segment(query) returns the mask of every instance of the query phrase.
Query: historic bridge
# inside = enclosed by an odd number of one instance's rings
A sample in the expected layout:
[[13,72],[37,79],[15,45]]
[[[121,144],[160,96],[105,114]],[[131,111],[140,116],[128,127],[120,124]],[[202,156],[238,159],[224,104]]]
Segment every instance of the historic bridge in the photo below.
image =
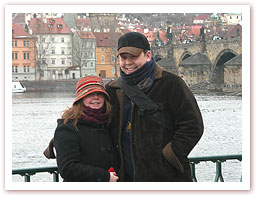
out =
[[206,53],[212,64],[214,68],[224,60],[222,59],[226,59],[228,60],[233,58],[233,57],[242,53],[242,39],[238,39],[234,38],[236,39],[226,40],[215,40],[204,42],[194,42],[187,44],[173,45],[173,54],[175,61],[176,65],[179,66],[182,61],[183,60],[188,57],[199,52],[203,52]]
[[[242,40],[239,36],[239,38],[234,38],[226,40],[219,40],[201,41],[191,42],[187,44],[173,44],[171,43],[165,46],[166,47],[153,48],[152,52],[157,58],[157,56],[161,57],[160,64],[162,66],[166,69],[176,73],[180,75],[179,70],[180,67],[186,59],[199,53],[203,56],[206,56],[210,63],[210,69],[208,74],[209,76],[207,80],[212,83],[217,83],[224,84],[224,63],[227,62],[236,56],[242,54]],[[202,61],[201,59],[198,61]]]

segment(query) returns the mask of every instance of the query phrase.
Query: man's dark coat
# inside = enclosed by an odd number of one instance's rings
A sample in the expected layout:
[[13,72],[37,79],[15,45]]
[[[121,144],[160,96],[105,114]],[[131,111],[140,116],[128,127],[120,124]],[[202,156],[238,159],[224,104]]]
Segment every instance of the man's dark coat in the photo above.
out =
[[[169,131],[147,117],[138,112],[138,107],[132,103],[132,111],[131,148],[132,160],[134,171],[134,181],[138,181],[161,182],[165,181],[176,182],[187,182],[192,180],[189,162],[187,157],[202,136],[203,132],[203,120],[197,103],[193,95],[183,80],[178,76],[165,71],[157,65],[155,72],[155,77],[153,87],[146,93],[150,98],[162,108],[171,114],[174,129]],[[105,86],[111,98],[112,112],[112,122],[110,126],[112,133],[112,138],[114,145],[120,153],[121,163],[119,173],[120,181],[123,181],[124,165],[121,146],[122,122],[123,117],[124,93],[119,87],[116,81],[112,81]]]

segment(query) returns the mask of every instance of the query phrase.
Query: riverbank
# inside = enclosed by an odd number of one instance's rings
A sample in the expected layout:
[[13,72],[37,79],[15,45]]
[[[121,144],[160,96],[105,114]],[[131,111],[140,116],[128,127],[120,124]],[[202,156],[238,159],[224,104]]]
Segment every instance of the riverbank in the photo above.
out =
[[[75,92],[76,83],[78,82],[78,79],[73,79],[75,80],[58,80],[54,81],[50,80],[34,81],[20,81],[26,88],[27,92],[65,92],[63,91],[70,92]],[[104,79],[105,84],[109,82],[112,79]]]
[[[52,81],[48,80],[40,81],[21,81],[21,82],[26,88],[27,92],[75,92],[75,90],[76,84],[78,80],[77,79],[75,80],[62,80]],[[238,96],[242,96],[242,92],[241,90],[235,91],[229,91],[225,92],[221,91],[213,91],[207,88],[207,86],[192,86],[194,87],[190,87],[191,91],[195,94],[212,95],[221,95]],[[104,83],[106,84],[113,79],[103,79]]]

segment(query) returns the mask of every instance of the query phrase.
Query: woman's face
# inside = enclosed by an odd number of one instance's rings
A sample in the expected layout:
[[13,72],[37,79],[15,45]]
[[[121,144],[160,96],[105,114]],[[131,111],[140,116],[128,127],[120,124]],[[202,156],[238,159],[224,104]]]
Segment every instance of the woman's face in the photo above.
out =
[[82,100],[85,106],[89,107],[93,109],[99,109],[103,107],[104,105],[105,99],[105,95],[103,93],[99,92],[96,92],[92,93],[84,97]]

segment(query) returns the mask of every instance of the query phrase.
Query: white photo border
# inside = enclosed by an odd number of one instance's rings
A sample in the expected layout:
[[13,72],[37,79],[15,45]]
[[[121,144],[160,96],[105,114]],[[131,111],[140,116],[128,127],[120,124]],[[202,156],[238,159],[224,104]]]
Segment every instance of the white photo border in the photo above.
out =
[[[5,106],[8,106],[8,110],[5,110],[5,189],[8,190],[250,190],[250,5],[244,5],[126,5],[40,5],[6,5],[5,8]],[[61,182],[57,183],[41,183],[33,182],[29,183],[19,182],[12,182],[12,102],[11,83],[12,77],[11,67],[12,63],[11,54],[12,49],[10,44],[12,39],[11,35],[12,19],[12,13],[60,13],[61,9],[63,13],[196,13],[196,9],[200,13],[242,13],[242,66],[243,64],[242,74],[242,145],[243,143],[242,152],[243,157],[242,162],[242,182],[226,183],[228,182],[218,183],[211,182],[183,183],[174,182],[164,183],[155,182],[141,183],[132,183],[134,182],[126,183],[119,182],[115,183],[65,183]]]

